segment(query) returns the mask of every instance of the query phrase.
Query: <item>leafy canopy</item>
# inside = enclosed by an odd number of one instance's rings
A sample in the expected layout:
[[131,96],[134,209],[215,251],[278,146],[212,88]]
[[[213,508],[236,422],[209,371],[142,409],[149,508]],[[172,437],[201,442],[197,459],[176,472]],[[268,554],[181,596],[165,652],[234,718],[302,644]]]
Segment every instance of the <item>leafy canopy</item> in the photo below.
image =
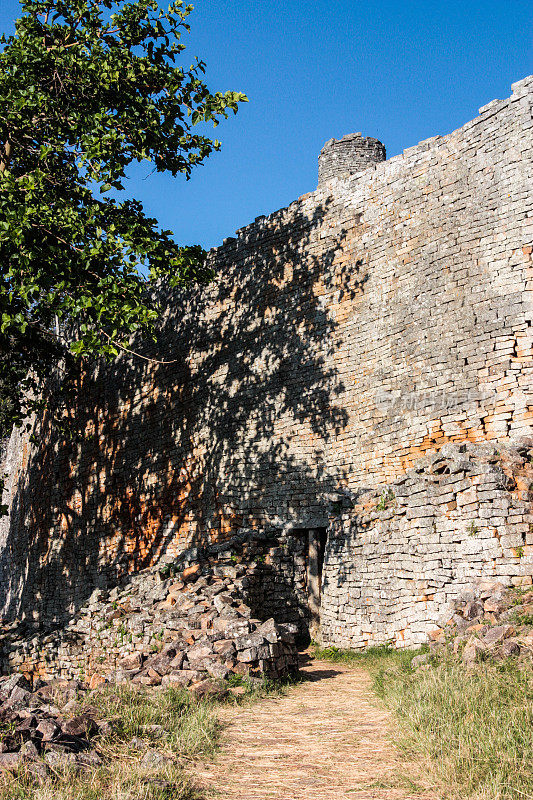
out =
[[221,144],[198,131],[197,124],[209,122],[215,125],[247,97],[234,91],[211,93],[203,81],[204,63],[198,60],[187,68],[178,63],[185,47],[181,40],[192,8],[176,0],[165,10],[154,0],[21,0],[23,15],[16,23],[16,35],[1,39],[0,68],[0,356],[0,383],[17,388],[10,399],[9,422],[20,421],[28,406],[24,394],[69,351],[71,358],[93,355],[114,356],[136,330],[150,330],[159,313],[148,284],[163,277],[173,284],[209,279],[201,247],[178,247],[169,231],[159,231],[156,220],[146,217],[139,201],[109,197],[109,190],[122,190],[127,168],[132,162],[150,161],[156,171],[189,176],[193,167],[202,163]]

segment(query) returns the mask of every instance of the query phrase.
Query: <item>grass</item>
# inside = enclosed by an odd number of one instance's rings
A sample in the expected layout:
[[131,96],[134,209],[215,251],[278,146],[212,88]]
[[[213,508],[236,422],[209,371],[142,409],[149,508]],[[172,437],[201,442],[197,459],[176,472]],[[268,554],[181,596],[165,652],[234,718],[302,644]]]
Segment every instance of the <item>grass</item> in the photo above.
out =
[[198,796],[194,788],[182,771],[171,767],[160,770],[155,777],[152,771],[144,769],[132,762],[116,762],[110,767],[92,770],[80,775],[67,769],[57,770],[54,779],[47,779],[39,786],[29,774],[22,771],[17,775],[3,775],[0,796],[3,800],[167,800],[197,800]]
[[[172,688],[151,692],[121,687],[96,694],[90,698],[90,704],[98,708],[98,717],[112,722],[112,730],[108,735],[99,737],[93,742],[104,763],[101,767],[77,774],[69,767],[55,769],[55,774],[37,783],[26,767],[15,774],[3,774],[0,786],[0,800],[171,800],[194,800],[198,796],[184,766],[190,759],[211,754],[217,745],[218,731],[215,711],[212,704],[192,700],[186,691]],[[144,753],[150,749],[156,750],[162,756],[160,764],[140,764]]]
[[412,657],[422,651],[397,651],[387,647],[369,649],[363,654],[329,648],[317,651],[316,655],[334,662],[353,664],[366,668],[372,674],[374,691],[396,715],[400,722],[401,738],[398,744],[409,757],[426,757],[431,771],[441,785],[444,797],[477,800],[526,800],[533,797],[533,670],[531,665],[510,659],[500,664],[486,661],[469,669],[450,656],[432,659],[429,667],[412,671],[410,664]]
[[287,687],[298,683],[302,680],[298,675],[294,676],[288,676],[282,679],[274,679],[263,676],[262,678],[251,681],[244,676],[236,675],[232,675],[224,682],[227,687],[242,687],[242,693],[233,698],[233,701],[239,704],[243,704],[256,701],[265,697],[279,696],[285,693]]
[[529,614],[517,612],[513,616],[513,620],[517,625],[522,626],[533,626],[533,614]]
[[[207,758],[213,754],[217,746],[219,730],[215,703],[194,700],[186,690],[175,688],[145,690],[125,686],[107,688],[88,697],[82,695],[77,713],[83,711],[84,703],[97,708],[96,718],[109,721],[112,725],[109,734],[92,740],[103,765],[78,774],[70,768],[55,768],[55,774],[38,783],[26,766],[15,774],[5,773],[0,777],[0,800],[199,800],[200,796],[188,775],[189,762],[198,757]],[[229,687],[242,686],[242,693],[236,697],[230,696],[229,702],[242,704],[284,691],[284,683],[266,679],[252,682],[238,675],[225,684]],[[147,750],[153,750],[162,756],[162,763],[142,766],[141,761]]]

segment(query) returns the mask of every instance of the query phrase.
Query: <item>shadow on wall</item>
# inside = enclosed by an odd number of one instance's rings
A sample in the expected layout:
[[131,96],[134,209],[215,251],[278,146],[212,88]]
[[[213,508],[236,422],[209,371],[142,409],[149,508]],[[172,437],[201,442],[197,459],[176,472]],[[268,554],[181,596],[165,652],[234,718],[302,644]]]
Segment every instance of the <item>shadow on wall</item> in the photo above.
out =
[[328,476],[324,454],[327,443],[347,424],[347,414],[338,402],[343,387],[327,356],[334,323],[327,310],[327,292],[361,294],[363,281],[359,262],[346,266],[334,265],[337,254],[342,252],[343,233],[326,252],[319,236],[331,199],[307,216],[296,206],[248,228],[214,254],[218,280],[207,288],[166,295],[162,305],[168,304],[157,342],[137,344],[142,353],[171,363],[161,364],[123,357],[78,377],[76,404],[69,411],[70,442],[53,432],[48,415],[36,431],[41,444],[32,456],[25,483],[14,502],[10,532],[1,559],[9,565],[9,576],[0,590],[7,617],[22,613],[39,626],[64,620],[85,603],[94,588],[112,585],[123,574],[144,569],[186,547],[222,539],[238,531],[294,521],[300,525],[315,524],[325,509],[323,494],[337,487],[339,476]]

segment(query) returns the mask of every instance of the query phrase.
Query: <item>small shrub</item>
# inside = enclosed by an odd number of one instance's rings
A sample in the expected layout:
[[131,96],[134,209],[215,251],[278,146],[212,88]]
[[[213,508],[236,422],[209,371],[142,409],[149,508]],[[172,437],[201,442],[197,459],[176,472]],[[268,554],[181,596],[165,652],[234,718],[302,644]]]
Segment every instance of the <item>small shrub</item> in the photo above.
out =
[[376,511],[382,511],[386,509],[395,502],[396,498],[392,489],[388,488],[383,494],[380,499],[376,506]]

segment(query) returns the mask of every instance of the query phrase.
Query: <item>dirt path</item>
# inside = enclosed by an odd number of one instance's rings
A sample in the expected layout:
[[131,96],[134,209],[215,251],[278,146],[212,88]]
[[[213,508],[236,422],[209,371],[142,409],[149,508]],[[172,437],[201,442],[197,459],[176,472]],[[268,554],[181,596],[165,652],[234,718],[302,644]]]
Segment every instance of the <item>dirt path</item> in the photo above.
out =
[[264,699],[247,707],[227,707],[221,711],[221,721],[224,726],[221,749],[213,763],[199,766],[197,772],[199,783],[208,790],[208,795],[231,800],[361,800],[438,800],[437,795],[420,787],[422,771],[402,759],[389,740],[393,720],[390,714],[380,706],[370,689],[370,680],[366,672],[361,669],[315,661],[302,668],[309,680],[290,688],[284,696]]

